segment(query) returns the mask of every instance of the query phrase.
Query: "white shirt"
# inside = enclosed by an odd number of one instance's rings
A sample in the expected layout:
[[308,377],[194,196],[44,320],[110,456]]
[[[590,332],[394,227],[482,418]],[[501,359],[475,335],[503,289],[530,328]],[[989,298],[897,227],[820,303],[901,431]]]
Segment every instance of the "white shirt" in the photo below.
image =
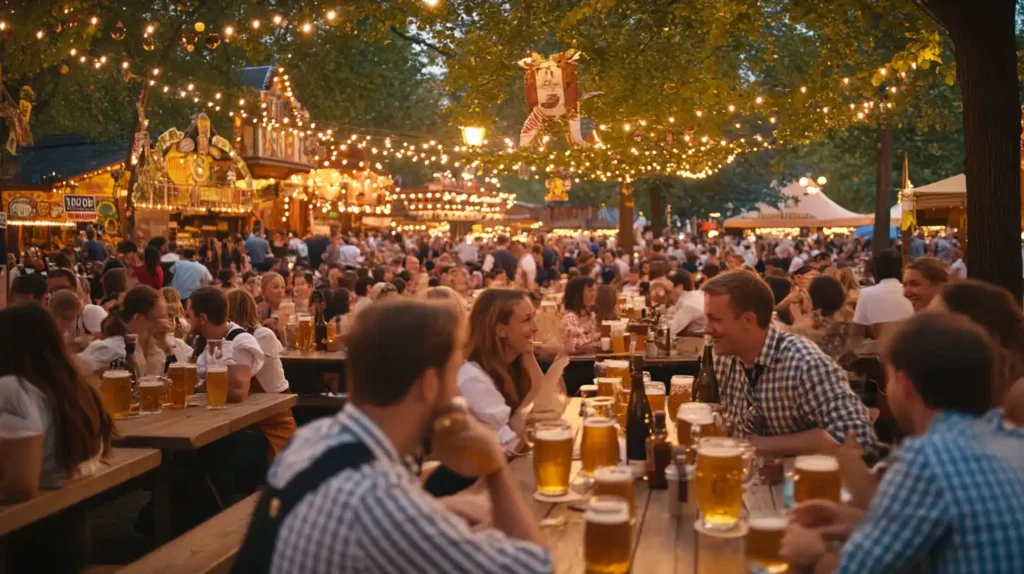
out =
[[359,297],[355,303],[352,308],[352,314],[354,315],[358,313],[362,310],[369,306],[372,302],[368,295],[363,297]]
[[360,256],[360,252],[358,248],[352,245],[344,244],[339,247],[339,257],[343,266],[358,267]]
[[867,326],[879,323],[884,323],[904,320],[912,316],[914,312],[912,303],[904,296],[902,284],[894,278],[883,279],[879,284],[861,290],[854,316],[854,323]]
[[[242,332],[231,341],[223,340],[222,345],[222,362],[227,365],[246,365],[250,367],[250,373],[254,375],[262,370],[265,360],[265,356],[261,346],[255,337],[247,332]],[[209,345],[196,360],[197,378],[201,381],[205,381],[208,364],[210,364]],[[227,333],[240,327],[236,324],[229,322]]]
[[707,320],[704,311],[704,292],[699,290],[684,291],[676,301],[675,312],[670,325],[673,337],[681,336],[684,332],[695,333],[702,333],[706,325]]
[[511,410],[498,390],[493,379],[476,362],[468,361],[460,367],[458,374],[458,384],[461,394],[465,397],[470,411],[476,418],[496,431],[498,440],[505,449],[509,450],[514,446],[517,436],[508,424],[511,416]]
[[108,315],[107,311],[100,306],[92,304],[87,304],[77,319],[75,327],[76,332],[76,336],[88,334],[97,335],[101,333],[101,326],[102,322]]
[[169,252],[161,255],[160,261],[164,263],[172,263],[176,262],[180,260],[180,256],[173,252]]
[[[43,451],[40,484],[41,488],[57,488],[65,475],[56,459],[56,436],[51,414],[46,397],[39,389],[24,379],[11,375],[0,377],[0,440],[13,440],[22,439],[37,435],[43,435]],[[99,462],[100,452],[95,457],[80,464],[75,473],[75,477],[93,475],[100,467]]]
[[789,273],[793,273],[801,268],[805,265],[805,259],[798,255],[793,257],[789,269]]
[[[126,352],[124,339],[120,335],[92,341],[77,357],[90,372],[95,372],[106,369],[114,360],[125,360]],[[146,357],[140,348],[136,347],[135,360],[143,376],[163,376],[167,354],[161,351]],[[188,362],[194,350],[182,340],[168,335],[168,347],[177,362]]]
[[962,258],[952,263],[949,268],[950,279],[955,280],[962,280],[967,278],[967,270]]
[[279,354],[283,351],[283,346],[273,331],[264,327],[257,327],[252,335],[257,341],[264,355],[263,366],[253,374],[265,393],[280,393],[286,390],[289,386]]
[[460,260],[465,263],[476,262],[478,258],[478,248],[475,244],[465,243],[464,242],[459,244],[454,248]]
[[[485,255],[484,261],[482,265],[482,271],[486,273],[490,272],[494,266],[494,259],[493,254],[489,253]],[[1024,260],[1024,251],[1022,251],[1022,260]]]
[[517,275],[521,274],[525,276],[525,280],[524,286],[528,289],[535,285],[537,270],[536,262],[533,258],[531,254],[525,254],[520,259],[518,264],[519,272]]

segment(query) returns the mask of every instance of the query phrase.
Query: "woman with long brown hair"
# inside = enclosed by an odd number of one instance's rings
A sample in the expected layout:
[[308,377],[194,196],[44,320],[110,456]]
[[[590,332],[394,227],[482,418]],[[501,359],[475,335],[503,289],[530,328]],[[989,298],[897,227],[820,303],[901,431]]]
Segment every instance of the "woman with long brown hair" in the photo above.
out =
[[467,361],[460,369],[458,375],[459,389],[468,402],[470,410],[476,417],[493,428],[498,434],[498,438],[505,450],[514,450],[525,431],[527,416],[536,404],[554,402],[560,378],[569,358],[561,353],[546,373],[541,370],[534,353],[533,341],[537,331],[534,308],[526,292],[507,289],[487,289],[478,296],[470,313]]

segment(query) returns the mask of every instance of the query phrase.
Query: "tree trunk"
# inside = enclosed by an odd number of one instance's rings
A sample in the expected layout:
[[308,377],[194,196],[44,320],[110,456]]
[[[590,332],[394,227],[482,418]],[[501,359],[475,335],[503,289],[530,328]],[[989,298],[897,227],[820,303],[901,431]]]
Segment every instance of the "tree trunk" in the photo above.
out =
[[876,254],[881,250],[890,247],[890,239],[889,235],[892,181],[892,131],[890,126],[884,124],[879,127],[877,150],[876,179],[876,192],[874,226],[872,242],[872,253]]
[[618,245],[632,261],[633,247],[634,243],[633,232],[633,220],[634,200],[632,183],[628,182],[620,182],[619,205],[619,222]]
[[664,227],[664,207],[662,201],[663,182],[658,181],[654,181],[648,187],[651,216],[650,220],[654,239],[661,238]]
[[970,277],[985,280],[1006,288],[1020,301],[1022,293],[1020,166],[1021,115],[1016,68],[1015,27],[1015,0],[992,0],[982,3],[967,3],[960,0],[928,0],[927,5],[948,30],[956,51],[956,71],[962,94],[965,149],[965,171],[967,183],[967,269]]

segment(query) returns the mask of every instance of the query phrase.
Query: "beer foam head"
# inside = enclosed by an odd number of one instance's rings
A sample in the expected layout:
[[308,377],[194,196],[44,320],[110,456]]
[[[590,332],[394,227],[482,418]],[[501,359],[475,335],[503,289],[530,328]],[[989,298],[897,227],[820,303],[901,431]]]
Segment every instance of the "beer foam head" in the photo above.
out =
[[606,427],[613,426],[615,422],[612,418],[592,416],[584,419],[584,426],[591,427]]
[[702,457],[725,458],[740,457],[743,453],[743,448],[738,444],[727,442],[708,441],[708,442],[703,441],[698,445],[697,452]]
[[591,385],[581,385],[579,389],[580,394],[589,393],[596,393],[598,389],[596,384]]
[[103,373],[103,378],[117,378],[130,377],[129,371],[125,370],[121,370],[108,370]]
[[623,466],[604,466],[596,468],[594,477],[596,481],[607,483],[611,483],[632,482],[634,478],[633,472],[630,468]]
[[624,498],[618,496],[608,495],[600,495],[591,498],[587,506],[587,510],[585,514],[585,520],[589,523],[614,525],[628,522],[630,518],[630,511],[629,502]]
[[645,382],[645,389],[647,394],[658,394],[665,395],[665,388],[664,383],[656,381]]
[[209,365],[207,369],[207,373],[226,373],[227,369],[227,365],[213,364],[215,365]]
[[749,528],[765,531],[780,531],[785,530],[788,524],[788,518],[783,515],[754,515],[749,520]]
[[600,377],[594,379],[595,385],[599,385],[602,383],[618,383],[622,380],[618,377]]
[[625,360],[607,360],[605,363],[607,368],[626,370],[628,370],[630,367],[629,361]]
[[149,388],[158,387],[162,387],[163,385],[162,381],[156,380],[142,380],[139,382],[139,386]]
[[535,430],[534,436],[536,441],[555,441],[572,440],[572,432],[570,428],[566,427],[543,427]]
[[670,383],[672,387],[673,386],[692,387],[694,381],[694,377],[689,375],[675,375],[671,377]]
[[839,470],[839,464],[836,457],[829,455],[802,455],[795,458],[794,468],[807,471],[826,472],[833,472]]
[[170,364],[168,368],[171,369],[184,369],[187,367],[188,363],[182,362],[175,362]]

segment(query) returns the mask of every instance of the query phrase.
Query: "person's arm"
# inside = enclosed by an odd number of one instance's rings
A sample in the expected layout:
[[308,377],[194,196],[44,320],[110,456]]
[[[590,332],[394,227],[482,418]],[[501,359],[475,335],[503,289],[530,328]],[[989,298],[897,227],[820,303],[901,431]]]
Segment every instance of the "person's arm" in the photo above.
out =
[[860,446],[868,453],[874,452],[877,440],[866,407],[849,385],[846,372],[832,360],[825,357],[818,359],[802,362],[798,376],[800,411],[814,418],[818,426],[830,435],[833,444],[837,445],[844,441],[849,431],[853,431]]
[[251,369],[249,365],[243,364],[233,364],[228,366],[227,370],[228,380],[228,390],[227,401],[233,403],[239,403],[245,400],[249,393],[251,381]]
[[488,490],[492,506],[494,526],[510,537],[542,545],[543,543],[539,529],[531,511],[527,507],[519,487],[507,464],[503,464],[501,469],[487,476],[484,480]]
[[248,397],[252,377],[261,369],[265,357],[258,343],[254,337],[246,333],[238,336],[232,343],[231,357],[228,363],[228,401],[236,403],[244,401]]
[[766,436],[752,436],[748,439],[760,456],[793,456],[806,454],[829,453],[836,448],[837,444],[827,432],[821,429],[812,429],[784,435]]

